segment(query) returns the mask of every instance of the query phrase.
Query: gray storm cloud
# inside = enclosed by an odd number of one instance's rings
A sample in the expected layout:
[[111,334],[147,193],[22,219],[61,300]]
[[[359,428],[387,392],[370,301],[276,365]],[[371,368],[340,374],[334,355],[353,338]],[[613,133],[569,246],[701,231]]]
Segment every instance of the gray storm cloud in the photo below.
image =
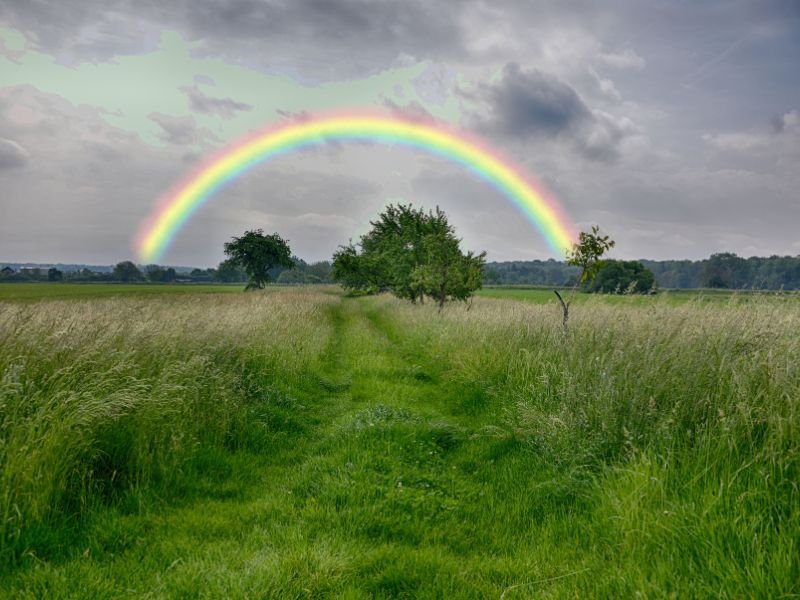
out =
[[619,146],[626,136],[636,134],[638,129],[630,119],[617,117],[602,111],[590,109],[574,88],[554,76],[535,69],[526,70],[516,63],[509,63],[503,69],[501,78],[496,83],[480,85],[476,98],[486,106],[484,113],[475,118],[479,130],[504,137],[522,140],[546,138],[560,138],[566,140],[584,157],[591,160],[612,161],[619,157]]

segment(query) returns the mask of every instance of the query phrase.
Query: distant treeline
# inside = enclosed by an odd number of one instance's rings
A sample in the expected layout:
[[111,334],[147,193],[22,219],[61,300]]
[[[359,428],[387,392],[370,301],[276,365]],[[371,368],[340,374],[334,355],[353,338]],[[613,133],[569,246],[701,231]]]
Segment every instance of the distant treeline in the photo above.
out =
[[[0,282],[57,282],[61,281],[78,282],[129,282],[174,283],[238,283],[247,281],[248,277],[243,269],[225,260],[216,267],[207,269],[154,265],[137,265],[130,261],[124,261],[112,266],[66,265],[39,265],[12,263],[0,263]],[[284,284],[319,283],[330,283],[331,264],[328,260],[311,263],[297,257],[291,257],[295,265],[289,269],[278,267],[270,271],[271,280]]]
[[[800,256],[779,256],[742,258],[733,253],[720,253],[703,260],[670,260],[664,261],[640,260],[655,276],[657,285],[662,288],[783,289],[790,290],[800,289]],[[542,285],[565,286],[572,285],[579,274],[579,268],[570,266],[563,262],[551,259],[547,260],[500,262],[487,263],[485,283],[491,285]]]
[[[658,287],[667,288],[787,289],[800,290],[800,257],[780,256],[743,258],[731,253],[720,253],[699,261],[683,260],[639,261],[655,275]],[[83,282],[105,282],[138,281],[189,283],[233,283],[244,282],[248,279],[242,269],[224,262],[213,268],[206,269],[152,265],[142,266],[126,261],[113,266],[58,265],[53,266],[12,263],[0,263],[0,282],[60,281]],[[571,286],[579,275],[579,268],[569,266],[564,261],[548,260],[491,262],[486,265],[484,283],[488,285],[536,285]],[[295,266],[290,269],[275,268],[269,273],[273,281],[286,284],[331,282],[331,264],[328,260],[310,263],[293,256]]]

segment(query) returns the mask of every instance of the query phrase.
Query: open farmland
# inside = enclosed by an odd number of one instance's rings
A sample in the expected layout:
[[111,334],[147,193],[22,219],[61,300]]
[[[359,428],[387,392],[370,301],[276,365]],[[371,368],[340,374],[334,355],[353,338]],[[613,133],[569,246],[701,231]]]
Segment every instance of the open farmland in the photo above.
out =
[[241,292],[243,284],[146,284],[138,283],[134,284],[112,283],[36,283],[22,283],[0,284],[0,301],[37,301],[43,299],[77,299],[119,296],[138,296],[168,294],[195,294]]
[[245,294],[186,293],[0,302],[0,560],[0,597],[349,597],[533,598],[587,596],[774,597],[800,595],[800,303],[783,295],[711,302],[646,296],[627,303],[594,296],[575,304],[566,336],[554,297],[537,302],[478,296],[470,306],[415,306],[387,297],[346,298],[331,288],[306,287]]

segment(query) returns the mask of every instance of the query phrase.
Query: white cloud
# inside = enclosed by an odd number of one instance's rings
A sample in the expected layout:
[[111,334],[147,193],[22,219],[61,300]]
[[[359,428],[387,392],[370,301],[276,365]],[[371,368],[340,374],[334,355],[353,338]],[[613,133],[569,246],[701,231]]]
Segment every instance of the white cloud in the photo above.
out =
[[620,52],[600,52],[597,57],[600,62],[608,66],[619,69],[634,69],[639,70],[644,68],[646,64],[645,59],[640,56],[632,49],[626,49]]
[[702,138],[707,144],[721,150],[746,151],[765,147],[769,144],[770,140],[768,136],[759,134],[737,133],[731,133],[727,134],[704,134]]

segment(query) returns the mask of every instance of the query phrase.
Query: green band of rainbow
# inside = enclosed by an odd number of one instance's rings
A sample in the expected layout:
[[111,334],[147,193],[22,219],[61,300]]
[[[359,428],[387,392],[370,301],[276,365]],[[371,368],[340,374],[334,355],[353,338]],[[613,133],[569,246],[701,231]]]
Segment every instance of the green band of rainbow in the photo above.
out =
[[576,239],[575,228],[552,196],[548,195],[540,185],[535,185],[510,162],[476,141],[441,124],[407,120],[401,117],[384,115],[351,115],[312,118],[275,127],[230,145],[165,196],[143,226],[137,239],[137,247],[142,263],[157,262],[180,230],[192,216],[215,192],[253,166],[285,153],[311,146],[321,145],[328,141],[367,141],[408,146],[441,156],[464,166],[497,189],[516,206],[541,233],[555,255],[561,257]]

